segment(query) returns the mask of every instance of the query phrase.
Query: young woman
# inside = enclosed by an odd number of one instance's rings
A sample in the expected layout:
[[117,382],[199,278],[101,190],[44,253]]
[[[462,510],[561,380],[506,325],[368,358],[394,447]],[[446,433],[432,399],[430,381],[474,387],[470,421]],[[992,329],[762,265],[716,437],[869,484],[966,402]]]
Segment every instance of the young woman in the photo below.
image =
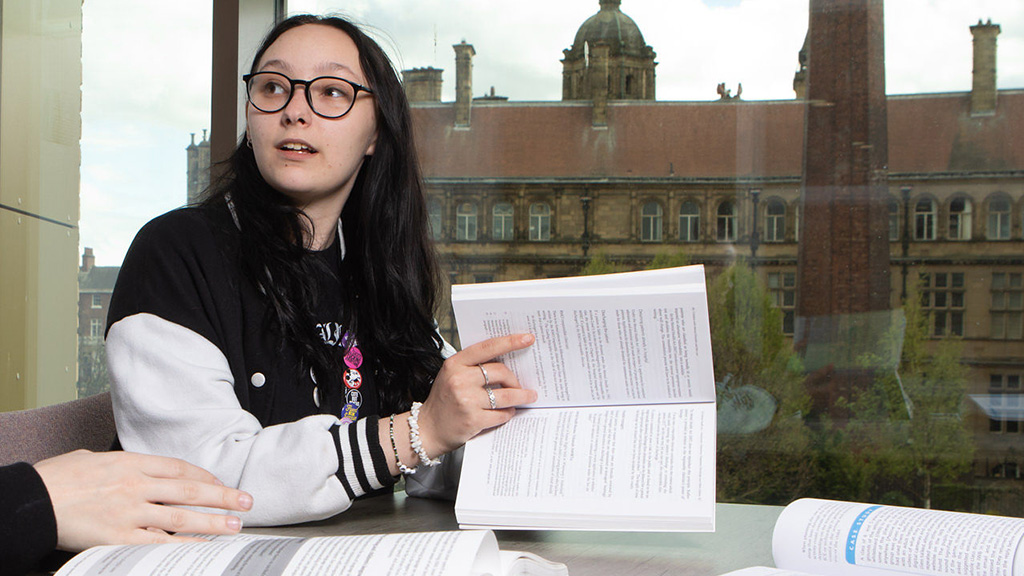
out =
[[246,133],[228,162],[228,172],[201,206],[175,211],[152,220],[138,233],[121,269],[108,320],[107,351],[119,439],[124,449],[178,457],[210,470],[219,480],[252,494],[255,505],[242,519],[251,524],[284,524],[329,517],[347,508],[355,497],[394,485],[399,473],[430,465],[480,431],[507,422],[517,405],[534,401],[537,393],[521,389],[511,371],[491,359],[532,344],[532,335],[516,335],[490,340],[448,356],[433,324],[436,266],[429,240],[424,195],[412,139],[409,107],[394,69],[379,46],[345,19],[297,15],[276,26],[264,40],[244,81],[248,93]]

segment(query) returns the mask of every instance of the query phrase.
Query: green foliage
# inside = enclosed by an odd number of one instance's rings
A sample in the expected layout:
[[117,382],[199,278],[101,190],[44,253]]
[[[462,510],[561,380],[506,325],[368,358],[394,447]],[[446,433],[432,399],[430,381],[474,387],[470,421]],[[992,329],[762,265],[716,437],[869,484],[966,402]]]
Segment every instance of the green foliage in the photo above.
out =
[[650,270],[677,267],[686,266],[691,264],[691,256],[684,251],[680,250],[672,254],[658,253],[652,260],[645,269]]
[[804,420],[811,403],[803,387],[802,365],[781,331],[781,312],[775,308],[757,276],[743,263],[733,265],[716,278],[709,290],[712,343],[720,409],[743,398],[742,392],[752,386],[766,391],[775,401],[775,412],[766,428],[755,433],[739,434],[720,433],[718,455],[718,498],[724,501],[784,504],[808,492],[815,479],[815,460],[808,456],[812,448],[812,436]]
[[599,253],[590,257],[587,263],[580,272],[581,276],[615,273],[624,271],[621,266],[612,263],[604,253]]
[[[846,432],[847,450],[853,452],[870,452],[875,486],[900,481],[922,506],[931,507],[933,484],[955,481],[969,470],[973,457],[973,441],[964,419],[967,379],[967,368],[960,362],[962,342],[953,336],[934,343],[929,336],[929,318],[921,308],[916,284],[911,285],[904,306],[905,328],[896,322],[887,338],[898,341],[902,334],[902,348],[896,372],[879,372],[873,384],[856,394],[850,404],[853,418]],[[865,363],[880,362],[884,365],[886,359],[864,358]],[[892,494],[878,494],[875,499],[885,496],[892,498]]]
[[92,345],[84,345],[80,343],[79,348],[77,393],[79,398],[95,395],[109,390],[109,375],[106,362],[104,344]]

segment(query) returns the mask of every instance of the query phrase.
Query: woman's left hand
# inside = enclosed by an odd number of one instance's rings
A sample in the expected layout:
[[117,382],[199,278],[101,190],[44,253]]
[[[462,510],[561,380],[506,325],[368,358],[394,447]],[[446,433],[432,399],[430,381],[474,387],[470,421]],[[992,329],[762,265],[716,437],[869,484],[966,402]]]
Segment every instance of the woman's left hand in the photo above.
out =
[[503,424],[514,415],[516,406],[537,401],[537,391],[523,389],[512,371],[500,362],[492,362],[494,358],[532,345],[535,341],[533,334],[516,334],[487,340],[468,347],[447,359],[436,377],[430,394],[421,408],[419,418],[420,436],[424,449],[430,454],[443,454],[455,449],[483,430]]

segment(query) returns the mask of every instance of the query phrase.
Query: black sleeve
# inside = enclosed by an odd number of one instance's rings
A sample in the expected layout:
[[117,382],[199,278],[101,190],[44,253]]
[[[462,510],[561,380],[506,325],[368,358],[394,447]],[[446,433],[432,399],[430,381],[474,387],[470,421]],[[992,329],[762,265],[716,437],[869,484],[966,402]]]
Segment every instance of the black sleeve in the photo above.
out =
[[21,575],[37,567],[43,559],[55,549],[57,542],[57,527],[51,500],[45,485],[36,471],[30,464],[22,462],[0,468],[0,575],[5,576]]

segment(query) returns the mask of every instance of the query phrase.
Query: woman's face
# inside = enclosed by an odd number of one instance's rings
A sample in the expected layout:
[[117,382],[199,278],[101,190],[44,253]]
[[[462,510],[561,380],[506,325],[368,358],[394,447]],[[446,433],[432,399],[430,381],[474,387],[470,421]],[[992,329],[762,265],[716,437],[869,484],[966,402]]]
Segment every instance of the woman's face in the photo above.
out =
[[[348,197],[365,156],[373,153],[376,137],[375,108],[372,95],[359,91],[350,111],[342,118],[329,119],[318,116],[311,110],[305,95],[306,87],[296,86],[291,100],[284,109],[273,113],[264,113],[247,104],[247,130],[260,172],[271,186],[292,198],[297,206],[302,207],[326,203],[340,211]],[[256,68],[256,72],[271,71],[281,73],[292,79],[310,80],[322,76],[340,77],[365,86],[367,83],[360,65],[358,49],[347,34],[329,25],[309,24],[286,31],[266,50]]]

